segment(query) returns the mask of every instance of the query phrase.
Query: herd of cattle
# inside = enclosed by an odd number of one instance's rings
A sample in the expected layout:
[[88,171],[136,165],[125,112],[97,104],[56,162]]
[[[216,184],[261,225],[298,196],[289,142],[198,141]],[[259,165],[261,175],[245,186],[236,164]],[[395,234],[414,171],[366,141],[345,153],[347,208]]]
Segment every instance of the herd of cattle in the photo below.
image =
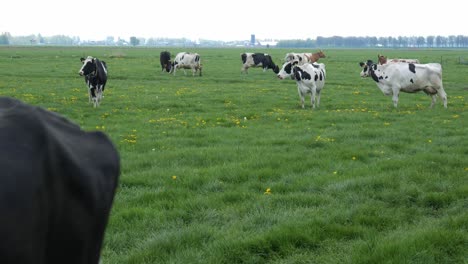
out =
[[[2,213],[0,231],[2,242],[0,246],[0,263],[43,264],[67,263],[76,264],[98,264],[105,231],[117,186],[120,172],[120,159],[118,151],[107,136],[100,131],[88,132],[81,130],[79,126],[57,114],[41,108],[28,105],[18,100],[6,97],[0,97],[0,148],[7,154],[0,161],[2,180],[0,187],[0,209]],[[371,77],[385,95],[392,95],[394,106],[397,107],[399,91],[411,93],[422,91],[432,97],[431,108],[434,104],[437,96],[442,98],[444,107],[447,107],[447,95],[443,89],[441,64],[435,63],[421,64],[415,59],[389,59],[379,55],[379,63],[370,60],[359,63],[362,68],[361,77]],[[312,108],[318,107],[320,102],[320,93],[324,86],[326,77],[325,65],[317,61],[327,56],[321,51],[316,53],[288,53],[281,68],[274,64],[270,55],[261,53],[241,53],[242,64],[241,72],[246,73],[249,67],[261,67],[265,70],[272,69],[280,80],[290,78],[296,81],[303,108],[305,95],[310,92]],[[81,58],[83,64],[79,71],[80,75],[84,77],[89,90],[89,99],[96,108],[102,99],[107,79],[107,67],[105,62],[93,57]],[[163,71],[176,73],[177,69],[191,69],[194,76],[198,71],[201,76],[200,55],[195,53],[178,53],[172,63],[169,52],[162,52],[161,57],[161,66]]]
[[[2,182],[0,186],[0,208],[2,212],[0,231],[2,242],[0,246],[0,263],[39,264],[69,263],[74,264],[98,264],[105,231],[118,183],[120,171],[120,159],[118,151],[107,136],[99,131],[87,132],[58,114],[44,109],[26,104],[16,99],[0,96],[0,147],[6,155],[0,159]],[[420,64],[417,59],[388,59],[384,56],[379,55],[377,64],[371,60],[359,63],[362,68],[361,77],[371,77],[385,95],[392,95],[394,106],[397,107],[399,91],[411,93],[422,91],[432,97],[431,108],[434,104],[437,96],[441,97],[445,108],[447,105],[447,95],[443,89],[441,64],[436,63]],[[303,109],[305,95],[310,92],[312,108],[318,107],[320,102],[320,93],[325,84],[326,76],[325,64],[317,62],[321,58],[327,58],[323,52],[313,53],[287,53],[282,67],[275,65],[270,55],[261,53],[241,53],[242,73],[246,73],[249,67],[262,67],[264,71],[272,69],[280,80],[290,78],[296,81]],[[89,100],[96,108],[102,99],[107,80],[107,66],[105,62],[89,56],[81,59],[82,65],[78,73],[84,78],[89,90]],[[177,55],[172,62],[170,52],[161,52],[161,70],[175,74],[178,69],[192,69],[192,76],[197,73],[201,76],[202,67],[199,54],[182,52]]]
[[[399,92],[413,93],[422,91],[432,97],[431,108],[435,103],[438,95],[442,100],[444,107],[447,108],[447,96],[442,83],[442,66],[438,63],[421,64],[418,59],[389,59],[385,56],[379,54],[377,64],[371,60],[359,63],[362,68],[361,77],[372,77],[384,95],[392,96],[393,105],[397,108]],[[287,53],[281,68],[273,62],[271,55],[263,53],[241,53],[242,64],[241,73],[247,74],[250,67],[262,67],[264,72],[270,69],[281,79],[291,78],[296,81],[302,107],[303,109],[306,94],[311,94],[311,108],[319,107],[320,101],[320,94],[325,84],[326,75],[325,64],[317,62],[321,58],[326,58],[325,53],[321,50],[315,53]],[[89,91],[89,100],[96,107],[100,103],[107,79],[107,68],[105,62],[92,57],[81,58],[83,65],[78,73],[84,77]],[[186,75],[185,69],[191,69],[193,77],[197,74],[202,75],[202,66],[199,53],[179,52],[172,61],[169,51],[162,51],[160,55],[161,70],[176,75],[177,69],[183,69]]]

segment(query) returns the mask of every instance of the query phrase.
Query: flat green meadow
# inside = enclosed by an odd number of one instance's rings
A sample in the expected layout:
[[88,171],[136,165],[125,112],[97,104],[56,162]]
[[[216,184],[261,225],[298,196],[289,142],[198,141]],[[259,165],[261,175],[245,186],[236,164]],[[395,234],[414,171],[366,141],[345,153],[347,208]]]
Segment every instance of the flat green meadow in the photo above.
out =
[[[241,74],[240,52],[265,52],[271,54],[275,63],[280,64],[287,52],[316,52],[310,50],[226,48],[167,48],[173,59],[178,51],[198,52],[201,56],[204,76],[185,75],[180,69],[175,76],[160,71],[159,56],[161,48],[82,47],[0,47],[0,96],[10,96],[64,115],[86,130],[102,130],[112,139],[121,156],[121,176],[106,234],[102,255],[102,263],[191,263],[369,263],[468,263],[468,65],[459,64],[459,59],[468,57],[468,50],[390,50],[380,49],[354,50],[321,48],[328,57],[319,61],[326,65],[327,78],[319,109],[310,109],[310,97],[306,97],[306,109],[301,109],[295,81],[279,80],[271,70],[264,72],[258,68],[250,68],[248,74]],[[429,96],[422,93],[411,94],[401,93],[398,108],[394,108],[390,97],[384,96],[371,79],[361,79],[359,62],[377,58],[379,53],[392,57],[417,58],[423,63],[442,62],[444,87],[448,95],[448,108],[444,109],[441,100],[431,109]],[[95,109],[88,103],[87,90],[83,78],[79,76],[80,58],[90,55],[103,60],[108,64],[109,79],[101,106]]]

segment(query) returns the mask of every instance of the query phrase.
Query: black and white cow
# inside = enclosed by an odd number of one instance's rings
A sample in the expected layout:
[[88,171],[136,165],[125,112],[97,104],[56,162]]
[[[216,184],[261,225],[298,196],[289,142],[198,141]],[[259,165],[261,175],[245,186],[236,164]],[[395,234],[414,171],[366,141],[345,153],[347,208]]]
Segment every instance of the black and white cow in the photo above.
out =
[[277,76],[280,79],[282,79],[290,77],[296,81],[299,95],[301,100],[301,105],[304,109],[305,94],[310,93],[311,95],[311,104],[312,108],[319,107],[320,101],[321,90],[323,89],[325,83],[326,75],[325,65],[322,63],[307,63],[299,66],[299,61],[295,60],[294,61],[286,62],[282,67]]
[[269,54],[259,53],[242,53],[241,56],[242,62],[243,64],[241,69],[241,73],[248,73],[248,68],[253,67],[262,67],[264,72],[269,69],[272,69],[274,73],[278,73],[279,72],[279,68],[273,61],[270,55]]
[[95,264],[99,262],[101,248],[120,174],[120,160],[118,152],[108,137],[103,132],[85,132],[77,125],[57,114],[44,109],[26,104],[16,99],[0,96],[0,166],[1,170],[0,175],[0,263],[41,264]]
[[192,70],[192,74],[194,77],[197,71],[199,72],[199,76],[202,76],[202,66],[200,58],[200,55],[197,53],[179,52],[176,56],[172,65],[171,71],[172,71],[175,77],[177,69],[183,69],[184,71],[185,76],[186,74],[185,68],[186,69],[190,69]]
[[400,92],[415,93],[420,91],[424,92],[432,97],[431,108],[433,107],[436,101],[437,95],[442,99],[444,107],[447,108],[447,95],[443,87],[442,78],[442,66],[438,63],[419,64],[411,63],[388,63],[380,65],[375,63],[371,60],[369,60],[365,63],[360,61],[359,65],[363,68],[360,74],[361,77],[371,77],[376,83],[379,89],[387,96],[392,95],[394,107],[397,107]]
[[99,106],[100,102],[102,99],[107,80],[107,67],[106,63],[90,56],[86,58],[82,58],[80,59],[83,64],[79,71],[79,75],[85,77],[85,81],[88,87],[89,100],[90,104],[92,102],[95,107]]
[[166,72],[170,72],[172,67],[171,56],[170,52],[166,51],[162,51],[160,54],[160,58],[161,70],[162,71],[166,70]]

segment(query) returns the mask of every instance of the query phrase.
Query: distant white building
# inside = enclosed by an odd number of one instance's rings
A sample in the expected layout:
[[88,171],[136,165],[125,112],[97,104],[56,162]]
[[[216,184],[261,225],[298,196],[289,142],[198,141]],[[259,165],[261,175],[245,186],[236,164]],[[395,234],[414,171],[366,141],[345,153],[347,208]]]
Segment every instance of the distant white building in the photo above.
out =
[[277,40],[267,39],[265,40],[258,40],[258,42],[257,42],[259,46],[264,46],[273,47],[277,45],[278,43],[278,41]]

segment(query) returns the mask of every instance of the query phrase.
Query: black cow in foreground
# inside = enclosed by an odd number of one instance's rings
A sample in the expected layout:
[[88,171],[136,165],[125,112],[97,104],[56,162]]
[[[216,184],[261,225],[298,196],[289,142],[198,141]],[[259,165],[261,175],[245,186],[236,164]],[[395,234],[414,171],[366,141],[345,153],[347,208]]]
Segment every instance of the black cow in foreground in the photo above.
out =
[[171,60],[171,56],[170,52],[166,51],[162,51],[160,54],[160,57],[161,71],[171,72],[172,64]]
[[242,53],[241,56],[242,62],[243,64],[241,69],[241,73],[247,73],[248,68],[253,67],[262,67],[264,72],[268,69],[272,69],[274,73],[278,74],[279,70],[279,66],[275,65],[270,55],[262,53]]
[[92,102],[94,107],[99,106],[101,99],[102,101],[103,94],[107,80],[107,67],[106,63],[90,56],[86,58],[82,58],[80,59],[83,64],[79,71],[79,75],[85,77],[85,81],[88,87],[89,98],[89,102]]
[[28,105],[18,100],[7,97],[0,97],[0,169],[0,263],[29,264],[99,264],[100,252],[120,173],[120,160],[118,152],[106,135],[101,132],[84,132],[78,126],[59,115],[41,108]]

